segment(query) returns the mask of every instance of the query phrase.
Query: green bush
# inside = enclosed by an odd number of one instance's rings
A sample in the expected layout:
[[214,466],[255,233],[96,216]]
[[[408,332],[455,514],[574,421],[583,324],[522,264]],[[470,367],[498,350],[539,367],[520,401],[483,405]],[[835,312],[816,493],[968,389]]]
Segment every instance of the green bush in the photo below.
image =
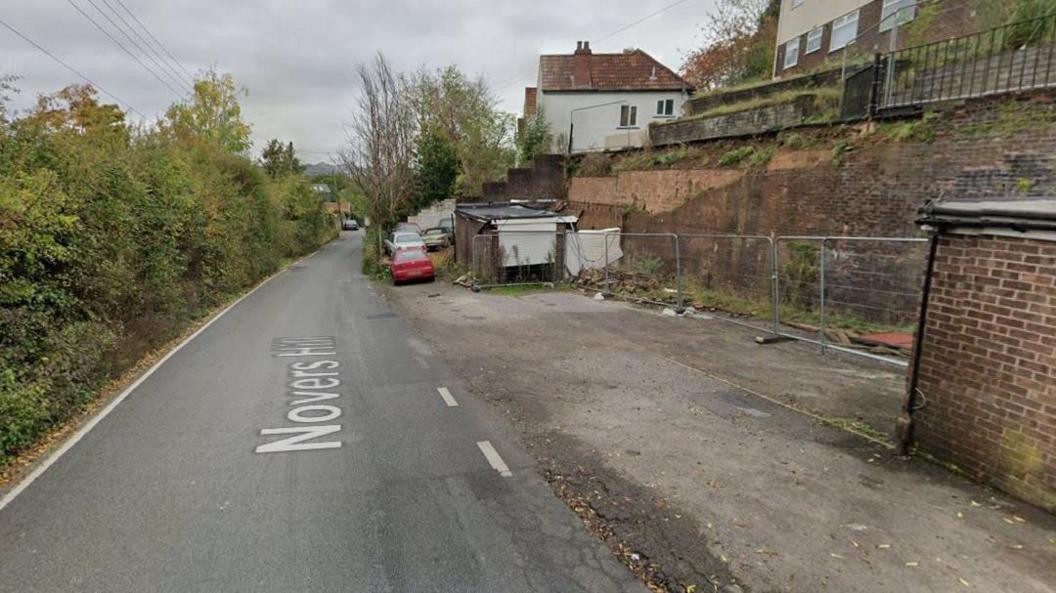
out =
[[117,107],[99,104],[88,87],[72,87],[42,101],[42,108],[14,121],[0,121],[0,328],[0,467],[95,398],[102,386],[128,369],[145,354],[181,333],[190,323],[277,270],[284,261],[309,253],[336,235],[334,219],[301,176],[272,179],[247,158],[185,128],[177,135],[163,124],[146,130],[127,125]]
[[1007,34],[1006,46],[1011,49],[1016,49],[1024,46],[1037,44],[1045,40],[1051,40],[1053,35],[1053,21],[1051,17],[1056,11],[1056,0],[1017,0],[1013,8],[1009,21],[1012,25]]
[[730,151],[721,156],[718,162],[720,167],[736,167],[747,158],[751,157],[756,152],[753,146],[744,146]]

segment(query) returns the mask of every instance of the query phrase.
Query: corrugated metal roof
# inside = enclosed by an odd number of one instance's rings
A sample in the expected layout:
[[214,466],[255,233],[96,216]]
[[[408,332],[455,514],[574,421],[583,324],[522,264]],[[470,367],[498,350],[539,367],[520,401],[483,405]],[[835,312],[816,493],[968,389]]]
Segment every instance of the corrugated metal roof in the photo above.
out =
[[1030,199],[1032,200],[984,201],[937,201],[929,204],[923,208],[918,223],[936,226],[999,227],[1028,230],[1056,230],[1056,199]]
[[562,214],[539,208],[528,207],[522,204],[501,203],[499,204],[468,204],[460,205],[456,208],[456,212],[469,218],[481,221],[488,221],[514,219],[541,218],[560,218]]

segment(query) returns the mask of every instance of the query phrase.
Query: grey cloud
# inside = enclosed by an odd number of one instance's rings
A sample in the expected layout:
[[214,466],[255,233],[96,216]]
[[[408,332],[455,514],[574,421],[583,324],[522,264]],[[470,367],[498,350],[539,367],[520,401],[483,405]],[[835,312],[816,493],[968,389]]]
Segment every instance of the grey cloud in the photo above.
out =
[[[342,122],[346,120],[356,93],[355,67],[380,50],[401,70],[456,64],[470,75],[484,75],[495,88],[501,107],[516,114],[521,108],[524,86],[534,83],[536,58],[540,52],[569,52],[576,40],[596,38],[663,7],[674,0],[507,1],[451,0],[446,2],[305,0],[123,0],[191,73],[213,66],[230,73],[250,91],[243,105],[258,140],[274,137],[292,141],[305,152],[303,160],[318,161],[343,143]],[[40,0],[7,7],[1,17],[152,118],[177,98],[118,49],[64,0]],[[616,51],[630,46],[643,48],[673,68],[680,65],[682,50],[694,46],[697,31],[714,0],[691,0],[595,46],[595,51]],[[78,80],[6,30],[0,28],[0,74],[21,74],[22,94],[13,101],[16,108],[29,107],[38,93],[49,93]],[[73,0],[95,17],[88,0]]]

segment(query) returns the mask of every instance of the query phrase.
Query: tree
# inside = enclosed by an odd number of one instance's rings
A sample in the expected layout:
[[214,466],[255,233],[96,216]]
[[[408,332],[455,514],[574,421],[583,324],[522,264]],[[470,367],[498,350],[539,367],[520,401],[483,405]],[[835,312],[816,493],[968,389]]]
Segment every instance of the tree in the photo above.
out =
[[304,168],[295,155],[292,141],[285,145],[276,139],[272,139],[264,149],[260,161],[261,165],[271,178],[277,178],[289,175],[298,175],[304,172]]
[[478,196],[484,182],[501,178],[513,163],[515,154],[513,143],[514,122],[512,116],[498,109],[496,101],[483,78],[472,80],[454,66],[434,71],[420,70],[410,79],[409,94],[420,130],[438,129],[443,131],[451,142],[458,157],[461,169],[459,184],[462,192]]
[[684,77],[698,89],[706,90],[766,78],[772,71],[780,6],[780,0],[719,0],[714,12],[709,15],[709,20],[702,28],[703,46],[686,54],[682,67]]
[[347,126],[347,146],[338,153],[352,181],[363,192],[367,214],[376,228],[387,229],[392,227],[407,208],[415,191],[415,177],[413,168],[416,130],[414,112],[408,99],[406,80],[394,72],[383,54],[379,53],[370,64],[361,64],[357,69],[360,85],[359,95],[350,121]]
[[541,108],[532,116],[526,117],[516,137],[516,141],[519,163],[530,163],[539,155],[547,153],[553,144],[553,136],[549,129],[549,125]]
[[7,121],[7,104],[10,99],[11,94],[17,94],[19,90],[15,85],[19,77],[12,75],[4,75],[0,77],[0,125],[4,125]]
[[233,77],[229,74],[221,75],[211,69],[194,83],[194,96],[192,102],[175,104],[167,111],[163,125],[182,141],[204,141],[214,145],[224,152],[233,154],[244,155],[251,145],[251,127],[243,121],[239,98],[247,95],[246,89],[236,87]]
[[418,189],[413,204],[414,208],[421,209],[452,196],[454,192],[460,168],[459,159],[453,144],[444,131],[435,127],[430,127],[419,131],[417,155],[415,165]]

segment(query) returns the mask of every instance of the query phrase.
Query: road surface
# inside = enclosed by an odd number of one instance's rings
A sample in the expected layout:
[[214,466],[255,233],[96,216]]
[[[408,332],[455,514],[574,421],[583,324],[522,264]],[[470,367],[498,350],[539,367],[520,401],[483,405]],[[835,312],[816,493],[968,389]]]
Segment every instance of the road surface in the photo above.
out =
[[361,236],[348,234],[264,285],[179,350],[0,512],[0,592],[257,592],[645,592],[538,477],[509,427],[485,404],[476,402],[360,274]]

